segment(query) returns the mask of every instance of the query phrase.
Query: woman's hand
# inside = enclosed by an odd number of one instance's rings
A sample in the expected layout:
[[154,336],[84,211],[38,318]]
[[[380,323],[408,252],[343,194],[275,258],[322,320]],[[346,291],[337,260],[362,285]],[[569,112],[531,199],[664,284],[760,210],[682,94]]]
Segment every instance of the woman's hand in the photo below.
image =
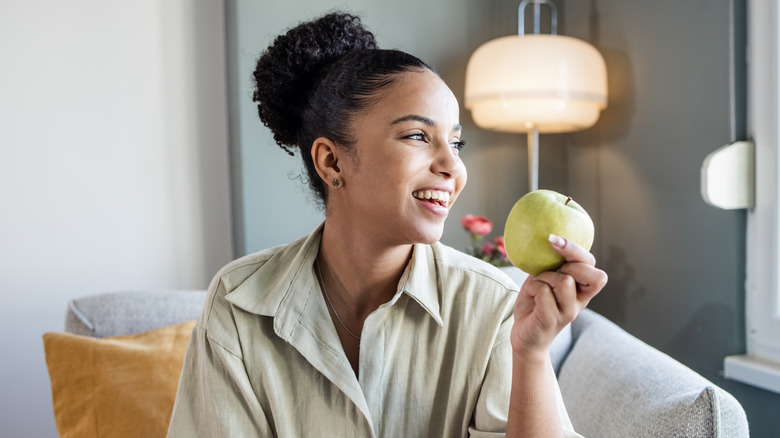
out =
[[514,309],[514,324],[511,336],[513,350],[516,355],[545,359],[549,354],[549,348],[556,335],[584,309],[592,298],[603,288],[607,281],[607,273],[595,267],[595,257],[577,244],[551,234],[550,241],[553,248],[565,258],[566,262],[561,268],[553,272],[545,272],[535,277],[529,277],[522,286]]

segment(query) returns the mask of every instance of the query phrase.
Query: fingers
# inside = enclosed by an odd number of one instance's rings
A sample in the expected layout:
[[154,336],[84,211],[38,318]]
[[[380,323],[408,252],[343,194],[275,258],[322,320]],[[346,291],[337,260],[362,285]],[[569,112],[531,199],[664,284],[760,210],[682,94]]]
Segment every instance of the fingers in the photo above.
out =
[[549,241],[554,249],[565,258],[566,263],[556,271],[543,272],[535,277],[529,277],[523,285],[516,306],[515,316],[522,319],[534,315],[535,319],[548,329],[555,327],[559,329],[576,318],[580,311],[586,307],[594,296],[604,287],[607,281],[607,274],[595,266],[596,262],[595,257],[589,252],[575,243],[551,234]]
[[581,262],[568,262],[556,272],[545,272],[535,277],[532,281],[543,283],[550,289],[557,303],[557,307],[567,318],[576,316],[603,288],[607,281],[607,273],[589,264]]
[[586,305],[607,283],[607,274],[603,271],[595,267],[596,260],[592,254],[574,242],[555,235],[551,234],[549,238],[552,247],[566,259],[567,263],[560,268],[558,272],[572,276],[577,284],[578,300]]
[[588,264],[575,262],[573,263],[567,263],[558,270],[558,273],[570,276],[576,284],[578,301],[587,304],[606,284],[608,280],[606,272]]
[[[524,282],[515,304],[515,329],[513,329],[513,347],[517,352],[530,347],[537,348],[542,344],[548,348],[555,336],[567,324],[574,320],[580,312],[603,287],[607,279],[606,274],[595,267],[593,263],[570,261],[557,271],[544,272],[535,277],[530,277]],[[576,254],[580,251],[575,247],[572,253]],[[580,255],[576,258],[587,258]]]
[[535,302],[537,313],[541,319],[548,328],[553,329],[556,333],[567,323],[568,323],[566,315],[560,309],[557,298],[554,291],[549,286],[545,284],[536,295]]
[[545,272],[535,278],[536,293],[538,297],[549,296],[552,301],[548,308],[551,311],[558,313],[563,321],[568,322],[574,319],[577,315],[587,304],[590,300],[579,296],[579,288],[573,276],[564,273],[556,272]]
[[549,240],[553,248],[566,259],[567,262],[580,262],[595,266],[595,257],[589,252],[574,242],[550,233]]

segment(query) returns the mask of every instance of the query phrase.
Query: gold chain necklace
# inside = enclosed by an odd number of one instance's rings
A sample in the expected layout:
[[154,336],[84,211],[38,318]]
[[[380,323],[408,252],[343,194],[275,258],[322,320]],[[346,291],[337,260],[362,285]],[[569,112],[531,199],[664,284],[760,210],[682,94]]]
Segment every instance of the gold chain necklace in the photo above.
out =
[[315,259],[315,264],[317,269],[318,279],[321,286],[323,292],[326,298],[328,303],[333,311],[336,318],[342,327],[346,330],[348,334],[355,338],[359,341],[361,338],[350,330],[345,324],[340,317],[333,304],[327,292],[318,261],[318,259]]

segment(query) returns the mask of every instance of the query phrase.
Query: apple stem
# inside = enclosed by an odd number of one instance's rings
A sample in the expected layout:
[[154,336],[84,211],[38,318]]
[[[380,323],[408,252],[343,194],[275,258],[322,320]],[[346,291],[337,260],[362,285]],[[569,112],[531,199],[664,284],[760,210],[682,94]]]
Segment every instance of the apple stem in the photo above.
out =
[[572,199],[571,197],[567,197],[567,199],[564,204],[564,205],[568,205],[568,204]]

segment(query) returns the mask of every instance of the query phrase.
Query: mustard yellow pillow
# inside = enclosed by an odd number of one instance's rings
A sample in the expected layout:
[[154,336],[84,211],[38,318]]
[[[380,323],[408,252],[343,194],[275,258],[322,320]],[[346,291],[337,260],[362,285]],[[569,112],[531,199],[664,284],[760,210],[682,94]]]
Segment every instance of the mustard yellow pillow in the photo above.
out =
[[45,333],[43,337],[46,360],[51,382],[55,421],[61,438],[76,437],[82,438],[101,437],[166,437],[185,351],[195,322],[191,321],[154,330],[142,334],[101,339],[65,333]]

